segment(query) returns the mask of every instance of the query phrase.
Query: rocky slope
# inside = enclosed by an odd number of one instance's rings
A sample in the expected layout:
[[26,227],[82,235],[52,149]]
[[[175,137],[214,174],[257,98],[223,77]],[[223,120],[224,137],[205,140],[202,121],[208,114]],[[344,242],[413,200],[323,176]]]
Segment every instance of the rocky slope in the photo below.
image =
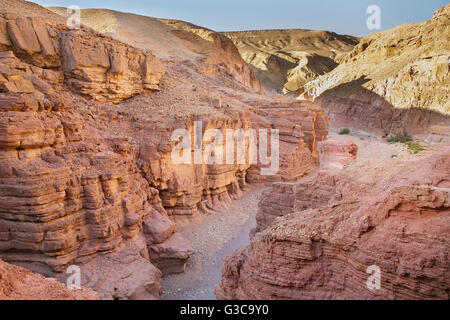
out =
[[0,260],[0,300],[85,300],[94,300],[98,299],[97,293],[89,289],[84,288],[72,290],[67,289],[63,284],[54,279],[47,279],[40,275],[20,267],[8,264]]
[[[316,175],[297,183],[277,183],[262,195],[257,220],[257,232],[250,244],[224,260],[221,284],[215,288],[217,297],[223,299],[449,299],[449,269],[450,263],[448,258],[450,209],[449,199],[450,149],[444,146],[438,151],[430,151],[418,156],[403,156],[398,159],[384,160],[373,158],[362,158],[351,161],[342,169],[327,167]],[[370,275],[366,269],[375,265],[381,269],[381,286],[379,290],[368,289],[367,282]],[[340,147],[333,152],[343,155],[349,153]]]
[[[214,34],[215,40],[206,46],[214,50],[200,58],[201,64],[175,57],[164,61],[155,53],[125,43],[85,27],[70,31],[59,16],[53,19],[50,11],[24,1],[16,0],[16,10],[20,7],[20,15],[13,12],[9,3],[0,2],[0,223],[0,257],[4,260],[64,281],[67,267],[74,264],[81,266],[82,284],[97,291],[101,299],[157,299],[161,293],[161,274],[183,271],[190,256],[194,253],[190,244],[177,230],[177,224],[194,221],[222,202],[239,196],[248,182],[273,180],[277,181],[296,180],[317,166],[317,143],[326,138],[328,132],[326,116],[314,103],[270,99],[255,92],[257,82],[245,82],[243,76],[253,74],[243,67],[231,42]],[[176,143],[170,139],[175,129],[186,129],[192,136],[195,121],[201,121],[203,130],[216,129],[224,133],[226,129],[280,129],[280,172],[268,178],[260,175],[262,164],[200,165],[172,163],[171,152]],[[193,51],[183,48],[179,54],[191,55]],[[208,72],[213,66],[220,72]]]
[[266,92],[272,92],[285,93],[295,91],[309,81],[329,72],[337,66],[336,58],[341,54],[352,50],[359,40],[354,37],[336,34],[331,32],[295,29],[293,30],[260,30],[222,33],[233,41],[245,61],[251,65],[253,70],[261,82]]
[[449,39],[446,35],[450,33],[450,4],[435,12],[431,20],[423,23],[401,25],[393,29],[368,35],[350,52],[339,60],[340,64],[336,69],[308,83],[299,91],[300,99],[314,99],[327,113],[331,122],[336,126],[348,126],[383,134],[393,133],[404,128],[411,132],[419,132],[432,126],[441,125],[448,126],[450,111],[450,66]]

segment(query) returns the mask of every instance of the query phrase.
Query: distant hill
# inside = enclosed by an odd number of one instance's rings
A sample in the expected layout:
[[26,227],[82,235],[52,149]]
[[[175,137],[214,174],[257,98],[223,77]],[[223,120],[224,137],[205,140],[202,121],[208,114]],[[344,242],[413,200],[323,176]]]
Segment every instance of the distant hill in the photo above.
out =
[[325,31],[293,29],[285,30],[259,30],[222,33],[231,39],[237,47],[244,60],[251,65],[266,91],[277,92],[285,92],[295,91],[309,81],[332,70],[337,66],[336,57],[343,53],[350,52],[358,42],[358,38]]
[[385,133],[406,129],[417,131],[442,122],[448,126],[450,122],[450,37],[450,4],[436,11],[432,18],[424,23],[404,24],[393,29],[371,34],[363,38],[351,52],[341,57],[341,64],[332,71],[306,84],[298,93],[300,99],[315,99],[329,115],[331,122],[338,124],[363,128],[373,128]]

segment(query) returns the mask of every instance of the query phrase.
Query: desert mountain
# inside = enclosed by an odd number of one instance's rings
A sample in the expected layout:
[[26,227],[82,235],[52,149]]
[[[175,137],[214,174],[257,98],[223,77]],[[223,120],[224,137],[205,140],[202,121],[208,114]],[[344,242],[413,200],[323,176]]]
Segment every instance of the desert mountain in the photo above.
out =
[[357,38],[326,31],[294,29],[290,30],[264,30],[233,32],[222,33],[233,41],[245,61],[250,64],[267,92],[285,92],[295,91],[309,81],[332,70],[337,66],[336,59],[340,54],[351,51],[358,42]]
[[[436,11],[432,18],[425,23],[405,24],[390,30],[371,34],[363,38],[357,46],[340,60],[341,64],[332,71],[308,83],[299,90],[300,99],[314,99],[328,113],[330,121],[336,125],[354,127],[375,131],[384,134],[403,129],[415,131],[438,124],[449,124],[450,106],[450,18],[450,4]],[[434,126],[434,130],[440,130]]]
[[[158,58],[163,61],[188,61],[199,66],[200,71],[209,75],[213,75],[223,72],[232,75],[236,80],[261,93],[261,85],[247,64],[241,57],[232,42],[227,38],[214,31],[181,21],[161,19],[103,9],[86,9],[81,11],[81,20],[84,25],[115,39],[143,50],[150,50]],[[50,10],[62,16],[67,16],[67,9],[59,7],[49,7]]]

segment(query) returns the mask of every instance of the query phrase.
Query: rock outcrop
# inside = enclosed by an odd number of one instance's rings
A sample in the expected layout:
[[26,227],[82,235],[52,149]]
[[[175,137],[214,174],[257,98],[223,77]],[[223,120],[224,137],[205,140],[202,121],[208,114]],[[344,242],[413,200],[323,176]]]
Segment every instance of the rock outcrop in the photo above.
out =
[[[259,162],[251,165],[248,160],[243,164],[225,164],[225,158],[222,164],[174,164],[171,159],[171,152],[174,144],[170,142],[170,133],[176,125],[169,126],[169,130],[164,131],[160,128],[148,127],[145,131],[145,135],[159,137],[159,139],[143,143],[140,150],[139,161],[140,167],[146,178],[155,187],[159,189],[163,205],[170,216],[178,222],[189,220],[196,217],[223,202],[227,202],[240,196],[247,187],[247,183],[282,181],[293,181],[297,180],[312,170],[317,164],[317,142],[326,139],[328,132],[327,120],[321,109],[309,102],[290,102],[274,101],[259,97],[242,100],[248,107],[248,111],[238,113],[232,118],[203,121],[201,125],[203,131],[210,129],[219,130],[223,137],[222,143],[217,143],[216,148],[217,152],[221,152],[226,149],[226,129],[237,130],[241,129],[249,133],[252,129],[256,134],[256,146],[260,145],[257,132],[261,129],[279,129],[279,168],[276,173],[265,176],[261,174],[261,168],[267,167]],[[194,142],[195,121],[191,120],[178,125],[187,129]],[[246,145],[245,154],[249,156],[249,146]],[[229,113],[233,110],[224,107]],[[206,148],[204,144],[202,153]]]
[[[200,67],[188,61],[168,60],[163,64],[149,52],[132,46],[85,28],[70,30],[59,20],[42,20],[36,17],[36,7],[28,14],[26,1],[17,0],[17,5],[25,7],[20,16],[6,12],[0,6],[0,41],[0,118],[0,257],[4,260],[65,282],[67,268],[74,264],[80,267],[82,284],[95,290],[102,299],[157,299],[161,291],[161,277],[166,274],[183,271],[190,256],[194,253],[190,244],[177,230],[177,224],[194,221],[210,210],[240,196],[249,181],[296,180],[317,165],[317,143],[327,137],[327,120],[322,111],[311,102],[272,100],[248,88],[254,85],[249,67],[240,59],[230,41],[222,36],[214,38],[206,47],[211,55],[200,57]],[[192,136],[196,121],[202,122],[203,130],[214,129],[223,133],[228,129],[280,129],[280,171],[268,178],[260,176],[261,164],[177,164],[172,161],[172,151],[177,142],[170,138],[176,129],[185,129]],[[203,67],[209,65],[217,66],[220,71],[208,73]],[[42,16],[52,16],[47,10],[41,8]],[[218,144],[213,153],[224,144]]]
[[244,60],[249,64],[262,84],[265,91],[275,93],[281,93],[294,92],[310,81],[333,70],[338,65],[335,60],[338,55],[351,51],[358,41],[355,37],[340,35],[328,31],[298,30],[260,30],[222,33],[234,42]]
[[450,113],[449,94],[450,75],[449,60],[449,38],[441,35],[450,33],[450,6],[448,5],[435,12],[431,20],[424,23],[402,25],[393,29],[368,35],[349,53],[339,58],[340,65],[332,71],[308,83],[299,91],[300,99],[312,99],[324,109],[333,125],[339,127],[353,127],[383,135],[406,129],[410,133],[427,131],[429,127],[441,124],[448,126]]
[[29,17],[6,13],[0,18],[0,45],[2,49],[2,59],[14,59],[16,55],[21,60],[17,62],[3,61],[2,68],[1,87],[3,92],[18,93],[34,93],[33,87],[36,91],[47,94],[50,89],[42,80],[50,81],[56,84],[63,82],[75,92],[102,101],[109,101],[118,102],[142,93],[157,90],[160,79],[164,73],[164,65],[148,52],[141,51],[107,37],[101,37],[90,31],[82,29],[76,30],[70,30],[63,24],[56,22],[49,22],[37,17]]
[[356,159],[357,155],[358,147],[350,140],[328,140],[319,142],[318,147],[320,168],[321,170],[342,169],[344,165],[345,165],[351,161]]
[[[250,244],[224,260],[221,283],[216,288],[216,296],[221,299],[449,299],[449,281],[448,272],[450,263],[447,255],[450,212],[449,196],[450,148],[406,160],[395,160],[383,166],[378,162],[363,159],[354,161],[339,171],[323,171],[317,176],[298,183],[274,184],[271,190],[263,194],[257,219],[258,230]],[[374,289],[366,285],[374,267],[380,270],[380,289]]]
[[96,300],[99,298],[97,293],[89,289],[83,288],[70,290],[63,284],[54,279],[49,279],[20,267],[8,264],[0,260],[0,300],[85,300]]

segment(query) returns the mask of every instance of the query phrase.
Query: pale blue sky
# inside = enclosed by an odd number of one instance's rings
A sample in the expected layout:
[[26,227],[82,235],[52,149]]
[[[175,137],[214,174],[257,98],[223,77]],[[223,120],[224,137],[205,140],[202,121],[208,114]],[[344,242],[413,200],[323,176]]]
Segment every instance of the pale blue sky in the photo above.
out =
[[381,24],[382,30],[391,28],[406,22],[423,22],[430,18],[435,10],[447,4],[448,0],[305,0],[161,0],[34,0],[42,6],[64,6],[77,5],[82,8],[105,8],[156,17],[177,19],[186,21],[218,31],[228,31],[258,29],[274,29],[295,28],[328,30],[343,34],[361,36],[374,31],[367,30],[366,23],[367,17],[366,10],[369,5],[378,5],[381,9]]

